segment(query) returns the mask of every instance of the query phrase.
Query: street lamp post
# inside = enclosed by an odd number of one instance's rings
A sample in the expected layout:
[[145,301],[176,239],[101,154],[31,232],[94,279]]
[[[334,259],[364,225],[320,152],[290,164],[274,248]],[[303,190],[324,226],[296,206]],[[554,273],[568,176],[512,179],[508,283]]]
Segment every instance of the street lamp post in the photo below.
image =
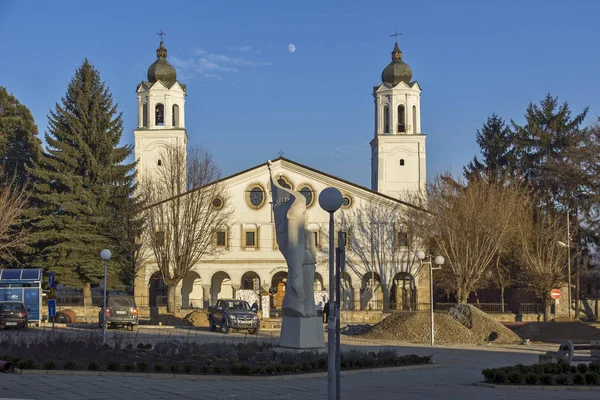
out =
[[107,262],[111,257],[111,250],[105,249],[100,252],[100,257],[102,258],[104,265],[104,282],[103,305],[103,313],[102,311],[103,319],[103,344],[107,343],[106,342],[107,320],[106,322],[107,304]]
[[[430,331],[431,346],[433,346],[435,342],[434,329],[434,302],[433,279],[433,269],[441,269],[441,265],[443,265],[445,260],[442,256],[436,256],[432,263],[432,255],[429,255],[429,268],[430,276],[429,274],[430,286],[430,325],[431,333]],[[417,259],[422,263],[425,258],[425,254],[422,250],[418,250],[416,254]],[[438,267],[432,267],[434,262]]]
[[335,332],[334,299],[334,283],[335,279],[334,272],[334,213],[342,206],[342,193],[336,188],[329,187],[320,192],[319,198],[319,203],[321,208],[329,213],[329,297],[327,326],[328,338],[328,400],[336,400],[335,365],[336,358],[335,351]]

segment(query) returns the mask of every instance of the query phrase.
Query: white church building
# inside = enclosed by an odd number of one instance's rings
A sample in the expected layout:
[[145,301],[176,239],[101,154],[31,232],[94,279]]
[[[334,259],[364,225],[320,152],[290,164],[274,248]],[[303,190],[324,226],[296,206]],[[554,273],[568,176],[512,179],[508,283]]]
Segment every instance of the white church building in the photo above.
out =
[[[402,54],[397,43],[392,52],[392,59],[382,72],[381,81],[373,88],[374,106],[374,130],[371,142],[371,188],[367,188],[282,157],[274,160],[271,167],[274,177],[281,185],[294,189],[306,197],[309,230],[314,233],[319,252],[315,281],[316,303],[325,296],[328,287],[327,234],[329,215],[318,206],[318,195],[325,187],[335,187],[343,193],[343,210],[351,210],[372,202],[393,206],[401,203],[398,199],[402,193],[424,190],[426,173],[426,135],[421,132],[420,107],[420,85],[412,79],[412,70],[402,59]],[[223,250],[217,259],[200,260],[181,282],[177,301],[182,308],[203,308],[221,298],[241,297],[252,302],[262,294],[271,294],[271,308],[279,309],[285,290],[287,265],[276,243],[268,171],[266,161],[220,180],[227,189],[234,214],[226,230],[218,232],[214,244]],[[149,67],[147,80],[137,85],[138,123],[135,133],[135,157],[138,162],[138,175],[143,176],[161,167],[160,150],[165,145],[186,145],[188,137],[185,122],[186,86],[178,81],[175,68],[167,61],[167,50],[161,40],[157,53],[157,60]],[[377,272],[358,273],[349,269],[341,279],[350,310],[381,308],[382,296]],[[134,290],[139,305],[157,306],[166,304],[166,289],[155,262],[150,258],[136,277]],[[429,303],[428,269],[424,269],[415,277],[416,291],[411,298],[413,302]],[[406,288],[407,271],[398,271],[393,278],[391,302],[400,304],[407,299]]]

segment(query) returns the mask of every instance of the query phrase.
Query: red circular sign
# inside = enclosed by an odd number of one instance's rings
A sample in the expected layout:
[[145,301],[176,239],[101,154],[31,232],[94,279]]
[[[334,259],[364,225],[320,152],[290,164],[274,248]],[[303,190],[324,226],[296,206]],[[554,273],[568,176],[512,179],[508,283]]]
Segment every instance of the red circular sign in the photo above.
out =
[[558,300],[561,296],[562,293],[561,292],[559,289],[552,289],[550,293],[551,298],[555,300]]

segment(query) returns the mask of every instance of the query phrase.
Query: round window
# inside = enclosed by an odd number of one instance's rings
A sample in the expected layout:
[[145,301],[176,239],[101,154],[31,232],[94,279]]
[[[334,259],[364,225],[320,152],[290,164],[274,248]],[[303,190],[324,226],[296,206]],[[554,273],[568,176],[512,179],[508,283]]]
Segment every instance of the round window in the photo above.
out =
[[301,188],[299,192],[305,197],[307,206],[311,205],[311,204],[313,200],[313,191],[310,187],[306,186],[305,186]]
[[249,196],[250,204],[255,207],[259,207],[263,204],[264,200],[264,192],[262,188],[257,186],[254,186],[250,191]]
[[217,208],[221,208],[223,206],[223,202],[222,198],[219,197],[215,197],[212,202],[213,207],[219,209]]
[[352,202],[350,197],[348,196],[344,196],[342,199],[342,207],[347,207],[351,206]]

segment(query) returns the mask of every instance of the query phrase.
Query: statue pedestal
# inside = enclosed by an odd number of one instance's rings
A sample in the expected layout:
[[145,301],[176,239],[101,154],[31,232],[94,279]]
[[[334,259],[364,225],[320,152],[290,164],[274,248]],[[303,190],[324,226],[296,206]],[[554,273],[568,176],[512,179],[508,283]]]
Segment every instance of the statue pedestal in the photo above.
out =
[[324,326],[322,321],[322,317],[318,316],[310,317],[299,317],[283,316],[282,327],[280,337],[280,347],[287,348],[305,350],[325,350],[324,335]]

